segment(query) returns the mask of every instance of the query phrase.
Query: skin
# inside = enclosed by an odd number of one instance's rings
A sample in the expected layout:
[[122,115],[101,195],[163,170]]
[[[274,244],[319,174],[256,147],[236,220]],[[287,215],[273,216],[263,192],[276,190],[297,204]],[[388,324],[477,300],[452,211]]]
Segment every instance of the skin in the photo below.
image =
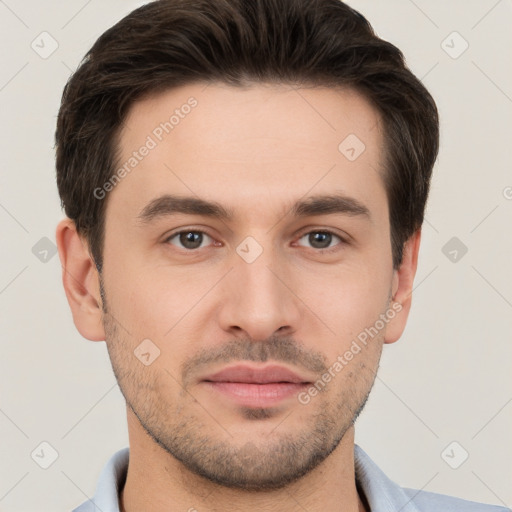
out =
[[[164,119],[193,96],[199,103],[108,195],[101,283],[84,239],[78,235],[72,221],[65,218],[56,229],[65,290],[77,329],[88,340],[105,340],[116,376],[127,403],[130,457],[127,479],[121,497],[120,510],[274,511],[363,511],[368,506],[356,488],[354,468],[354,422],[373,385],[383,345],[400,338],[408,316],[420,242],[420,230],[407,241],[401,266],[393,269],[387,199],[383,181],[383,133],[378,112],[355,91],[259,84],[240,89],[223,84],[189,84],[133,104],[120,135],[121,162],[126,161]],[[242,407],[204,384],[203,377],[241,360],[259,368],[277,362],[314,383],[348,349],[359,334],[395,304],[402,310],[305,405],[293,395],[268,408]],[[145,224],[137,218],[147,203],[163,194],[190,196],[218,202],[234,214],[230,221],[190,214],[165,215]],[[341,192],[365,205],[370,215],[324,214],[299,218],[289,213],[295,201]],[[349,133],[364,141],[365,151],[351,162],[337,148]],[[147,338],[161,351],[159,357],[146,367],[133,352]],[[245,261],[235,249],[250,235],[264,251],[252,262]],[[206,232],[198,249],[187,249],[180,237],[169,238],[181,230]],[[318,235],[327,229],[336,235],[319,245]]]

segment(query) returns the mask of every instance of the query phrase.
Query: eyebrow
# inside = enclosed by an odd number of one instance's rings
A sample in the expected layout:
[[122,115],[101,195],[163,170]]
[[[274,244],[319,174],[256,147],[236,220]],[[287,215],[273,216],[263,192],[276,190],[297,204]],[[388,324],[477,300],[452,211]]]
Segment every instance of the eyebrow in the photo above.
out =
[[[178,214],[199,215],[229,221],[234,218],[234,211],[226,208],[217,202],[204,200],[196,197],[180,196],[166,194],[150,201],[142,210],[137,218],[142,224],[147,224],[160,218]],[[292,206],[290,213],[296,217],[302,217],[322,215],[342,214],[352,216],[361,216],[371,220],[370,211],[364,204],[354,198],[341,194],[323,195],[311,196],[303,200],[298,201]]]

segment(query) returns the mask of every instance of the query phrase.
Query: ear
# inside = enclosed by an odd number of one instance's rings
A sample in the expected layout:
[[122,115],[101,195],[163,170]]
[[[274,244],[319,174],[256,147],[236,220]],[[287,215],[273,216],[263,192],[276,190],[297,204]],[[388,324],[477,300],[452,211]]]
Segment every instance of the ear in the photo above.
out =
[[93,260],[89,253],[87,245],[78,234],[74,222],[67,217],[59,223],[56,230],[56,240],[62,268],[62,279],[67,299],[71,309],[75,326],[82,336],[92,341],[101,341],[105,339],[102,318],[102,306],[99,282],[99,275]]
[[421,227],[412,235],[404,245],[403,258],[399,268],[394,270],[392,286],[392,300],[390,306],[390,310],[396,311],[396,315],[388,322],[385,333],[384,339],[384,343],[392,343],[398,340],[401,336],[405,328],[411,306],[413,283],[417,268],[418,258],[421,236]]

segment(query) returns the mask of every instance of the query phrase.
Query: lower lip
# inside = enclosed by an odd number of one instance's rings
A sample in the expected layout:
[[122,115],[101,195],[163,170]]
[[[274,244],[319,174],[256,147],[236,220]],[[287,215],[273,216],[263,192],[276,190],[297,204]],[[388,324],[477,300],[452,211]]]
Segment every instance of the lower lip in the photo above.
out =
[[308,386],[308,384],[302,383],[292,383],[288,382],[263,384],[232,382],[219,382],[203,381],[213,390],[229,398],[240,405],[250,407],[268,407],[276,405],[285,399],[295,395]]

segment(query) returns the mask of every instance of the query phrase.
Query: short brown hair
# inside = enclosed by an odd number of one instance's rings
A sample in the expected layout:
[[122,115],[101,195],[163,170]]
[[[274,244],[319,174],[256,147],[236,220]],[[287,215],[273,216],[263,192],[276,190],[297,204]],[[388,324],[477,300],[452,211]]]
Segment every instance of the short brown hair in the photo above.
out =
[[101,272],[106,200],[97,199],[93,193],[114,175],[118,162],[120,128],[129,108],[134,102],[150,95],[193,82],[222,82],[236,87],[263,82],[334,87],[351,87],[364,95],[379,112],[383,121],[386,159],[384,177],[389,207],[393,264],[396,269],[401,263],[404,243],[422,224],[432,171],[439,145],[439,123],[436,105],[428,91],[406,66],[403,55],[394,45],[377,37],[369,23],[362,15],[339,0],[157,0],[132,12],[99,37],[65,87],[58,116],[56,135],[56,164],[58,189],[66,215],[74,221],[78,232],[86,238],[97,268]]

